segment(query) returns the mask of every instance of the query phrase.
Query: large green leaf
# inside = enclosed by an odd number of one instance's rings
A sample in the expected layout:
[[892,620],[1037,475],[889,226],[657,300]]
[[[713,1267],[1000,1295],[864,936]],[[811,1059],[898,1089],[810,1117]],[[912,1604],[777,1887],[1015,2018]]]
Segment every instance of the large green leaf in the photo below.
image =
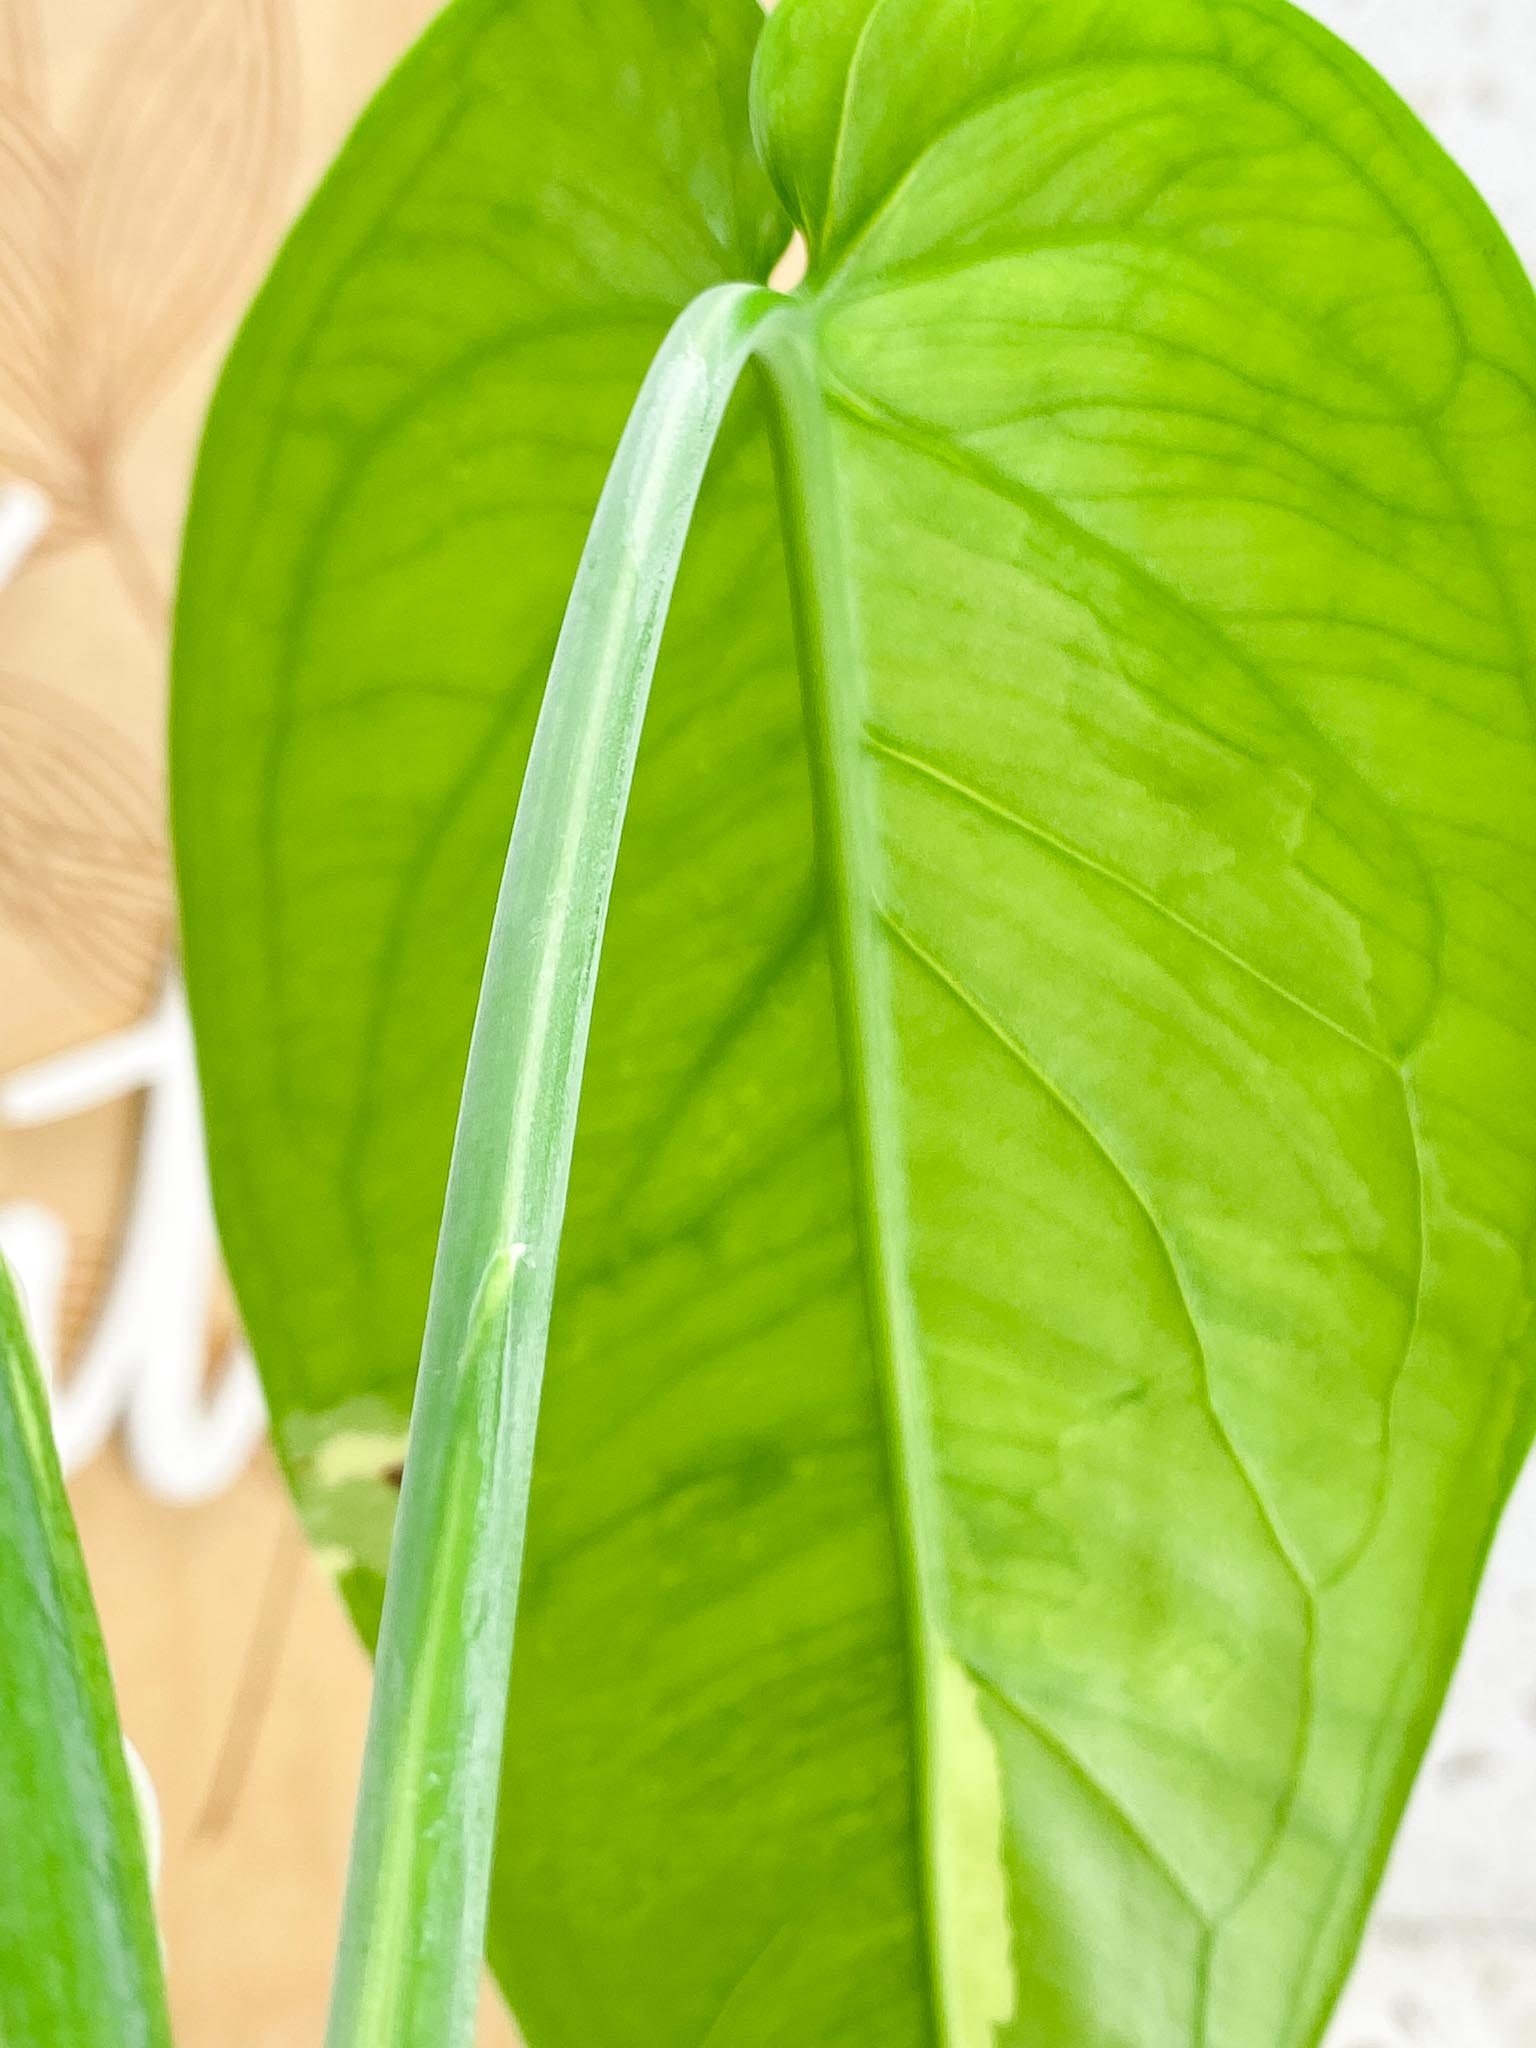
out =
[[[678,586],[620,860],[572,1168],[514,1670],[492,1949],[534,2047],[1297,2048],[1319,2034],[1448,1674],[1495,1517],[1532,1430],[1529,1254],[1536,1231],[1536,739],[1536,309],[1512,256],[1466,185],[1370,72],[1280,0],[789,0],[763,36],[753,114],[765,161],[812,248],[811,278],[765,351],[778,484],[755,390],[728,422]],[[469,1026],[514,794],[579,539],[642,361],[679,303],[722,276],[760,276],[779,236],[744,140],[751,7],[459,1],[376,107],[280,264],[225,378],[200,472],[180,608],[175,772],[190,974],[223,1228],[296,1490],[366,1623],[377,1587]]]
[[143,1838],[100,1632],[54,1447],[46,1397],[9,1274],[0,1260],[0,1846],[0,2048],[169,2048],[169,2027]]

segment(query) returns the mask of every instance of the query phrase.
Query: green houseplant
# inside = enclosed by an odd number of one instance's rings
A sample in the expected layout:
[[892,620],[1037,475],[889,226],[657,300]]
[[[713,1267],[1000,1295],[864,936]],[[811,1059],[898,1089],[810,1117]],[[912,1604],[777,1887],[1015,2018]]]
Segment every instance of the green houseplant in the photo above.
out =
[[[189,525],[177,629],[172,765],[187,956],[221,1225],[298,1504],[380,1662],[331,2040],[462,2041],[482,1935],[533,2047],[1300,2048],[1319,2039],[1447,1680],[1497,1514],[1531,1438],[1536,1099],[1532,1086],[1536,301],[1486,209],[1374,73],[1283,0],[791,0],[765,24],[749,0],[455,0],[364,119],[251,313],[213,407]],[[787,297],[761,285],[793,226],[810,268]]]

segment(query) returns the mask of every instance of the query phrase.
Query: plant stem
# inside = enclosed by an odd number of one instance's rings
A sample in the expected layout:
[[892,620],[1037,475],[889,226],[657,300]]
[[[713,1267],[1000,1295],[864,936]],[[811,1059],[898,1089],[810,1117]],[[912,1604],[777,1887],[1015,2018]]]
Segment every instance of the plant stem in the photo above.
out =
[[483,1943],[506,1704],[535,1432],[576,1116],[601,940],[649,687],[686,533],[715,436],[740,371],[783,298],[759,287],[725,286],[702,296],[677,321],[648,374],[603,489],[564,621],[530,755],[493,927],[453,1154],[383,1615],[327,2048],[459,2048],[471,2038]]

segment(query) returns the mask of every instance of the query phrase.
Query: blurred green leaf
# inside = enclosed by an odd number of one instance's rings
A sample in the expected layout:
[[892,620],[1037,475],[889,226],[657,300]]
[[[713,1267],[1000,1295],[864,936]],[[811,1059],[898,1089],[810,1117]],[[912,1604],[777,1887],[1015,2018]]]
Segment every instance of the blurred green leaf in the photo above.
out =
[[100,1633],[53,1443],[46,1399],[10,1276],[0,1260],[0,1874],[0,2043],[6,2048],[168,2048],[170,2033],[142,1833]]
[[[724,428],[677,585],[619,861],[571,1171],[518,1622],[490,1947],[534,2048],[995,2048],[1302,2048],[1323,2027],[1452,1664],[1495,1519],[1532,1432],[1536,963],[1536,309],[1518,266],[1471,190],[1371,72],[1281,0],[785,0],[763,35],[753,113],[765,161],[811,248],[811,271]],[[258,305],[214,408],[189,535],[177,662],[175,782],[189,962],[224,1232],[296,1487],[366,1626],[412,1379],[457,1098],[510,808],[582,533],[641,362],[691,293],[766,269],[778,235],[744,136],[749,7],[458,5],[374,108]]]

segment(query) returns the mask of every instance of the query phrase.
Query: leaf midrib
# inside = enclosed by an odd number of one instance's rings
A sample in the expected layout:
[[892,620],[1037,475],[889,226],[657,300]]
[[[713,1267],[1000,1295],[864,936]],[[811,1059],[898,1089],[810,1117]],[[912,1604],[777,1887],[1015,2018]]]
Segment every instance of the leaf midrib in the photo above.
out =
[[861,1279],[885,1441],[885,1468],[898,1561],[913,1727],[913,1800],[930,2033],[936,2048],[948,2048],[953,2035],[946,1989],[937,1870],[935,1653],[942,1582],[937,1503],[912,1302],[904,1277],[906,1234],[898,1131],[880,1076],[893,1070],[884,1048],[890,1032],[889,977],[871,883],[871,824],[859,794],[865,691],[843,560],[843,522],[823,407],[810,303],[802,300],[803,320],[784,323],[763,358],[774,394],[775,459],[802,694],[818,861],[829,924],[829,962],[844,1087]]

